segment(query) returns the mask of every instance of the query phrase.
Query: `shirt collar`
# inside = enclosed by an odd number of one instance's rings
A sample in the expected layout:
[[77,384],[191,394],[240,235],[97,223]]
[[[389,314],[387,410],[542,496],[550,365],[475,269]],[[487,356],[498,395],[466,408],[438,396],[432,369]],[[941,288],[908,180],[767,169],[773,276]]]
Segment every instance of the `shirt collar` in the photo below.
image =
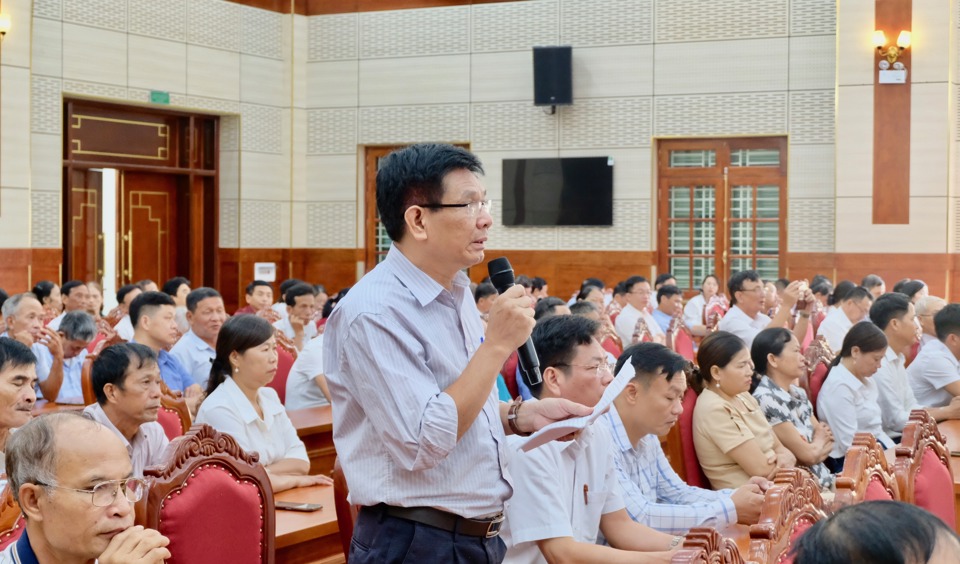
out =
[[891,362],[897,362],[902,365],[905,359],[905,355],[897,353],[892,349],[889,345],[885,353],[884,359]]
[[[413,295],[417,299],[421,306],[426,306],[435,299],[446,289],[409,260],[395,245],[391,245],[384,263],[388,265],[395,276]],[[463,272],[458,272],[453,279],[453,284],[462,288],[469,285],[469,280]]]
[[[119,430],[105,412],[99,403],[95,403],[83,410],[91,416],[99,423],[114,432],[123,442],[128,451],[132,451],[133,445]],[[139,442],[138,439],[141,439],[143,432],[141,426],[137,431],[134,437],[134,442]]]
[[634,445],[631,444],[624,425],[614,404],[611,404],[609,409],[605,416],[611,424],[609,425],[614,441],[624,453],[634,449]]
[[197,350],[202,351],[206,351],[215,352],[213,348],[194,333],[191,328],[182,338],[187,338],[192,339],[193,345]]
[[[255,423],[260,419],[256,412],[256,410],[231,377],[226,377],[222,385],[237,409],[237,413],[245,423]],[[257,394],[259,405],[263,413],[263,417],[262,421],[269,427],[274,419],[283,409],[282,405],[275,404],[272,402],[261,401],[263,389],[261,388]]]
[[24,524],[24,529],[20,537],[16,542],[15,553],[19,564],[39,564],[39,561],[33,550],[29,540],[27,531]]

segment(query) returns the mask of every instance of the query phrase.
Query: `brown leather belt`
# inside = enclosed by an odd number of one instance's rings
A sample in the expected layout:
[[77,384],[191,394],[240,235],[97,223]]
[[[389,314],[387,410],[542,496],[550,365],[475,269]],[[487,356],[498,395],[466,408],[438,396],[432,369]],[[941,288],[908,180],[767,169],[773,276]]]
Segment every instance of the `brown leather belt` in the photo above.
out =
[[468,519],[442,510],[425,507],[417,507],[407,508],[380,504],[375,506],[364,507],[363,510],[371,510],[394,517],[420,523],[447,531],[475,537],[493,538],[499,535],[505,516],[501,513],[489,520]]

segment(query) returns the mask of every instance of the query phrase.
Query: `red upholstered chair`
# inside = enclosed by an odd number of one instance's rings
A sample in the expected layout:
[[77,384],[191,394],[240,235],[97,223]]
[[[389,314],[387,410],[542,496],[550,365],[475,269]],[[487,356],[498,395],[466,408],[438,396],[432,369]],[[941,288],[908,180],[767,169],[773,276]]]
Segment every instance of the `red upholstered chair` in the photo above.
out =
[[806,392],[812,406],[816,408],[817,397],[828,374],[830,365],[835,355],[822,336],[817,336],[804,351],[804,355],[807,367],[806,374],[801,378],[800,385]]
[[836,494],[833,506],[834,509],[864,501],[887,500],[899,501],[901,499],[899,487],[892,467],[887,461],[882,447],[871,433],[856,433],[852,445],[845,455],[844,467],[836,482]]
[[282,404],[285,403],[286,383],[291,369],[298,355],[298,351],[293,343],[280,331],[276,332],[277,341],[278,363],[277,370],[273,379],[268,385],[276,391]]
[[335,459],[332,477],[334,481],[334,499],[339,531],[340,540],[344,556],[348,560],[354,526],[357,518],[359,506],[350,504],[348,498],[349,489],[344,475],[338,459]]
[[903,501],[917,505],[940,517],[952,529],[956,529],[957,520],[956,513],[953,476],[950,464],[950,453],[933,417],[926,410],[913,410],[907,423],[904,428],[900,445],[896,447],[895,473]]
[[801,344],[801,351],[805,351],[813,341],[815,337],[816,332],[811,325],[808,325],[803,341]]
[[622,354],[622,350],[617,343],[613,338],[608,336],[609,337],[605,337],[601,343],[602,348],[609,353],[618,358]]
[[688,387],[682,401],[683,411],[679,420],[680,435],[682,444],[683,464],[685,471],[685,480],[691,486],[710,489],[711,485],[704,473],[697,457],[693,437],[693,411],[698,397],[692,387]]
[[192,424],[191,415],[184,399],[175,395],[166,384],[161,381],[161,405],[158,415],[158,422],[161,424],[168,439],[172,440],[186,433],[190,428]]
[[682,548],[675,552],[670,561],[674,564],[744,564],[745,562],[735,542],[731,539],[723,537],[713,528],[706,527],[702,528],[692,528],[685,537]]
[[916,357],[919,352],[920,348],[920,341],[916,341],[912,346],[908,354],[905,359],[905,367],[908,367],[913,361]]
[[274,564],[275,524],[274,498],[268,477],[256,454],[243,451],[232,437],[218,432],[208,425],[197,425],[167,448],[163,465],[147,468],[145,474],[150,490],[136,506],[137,523],[157,530],[170,539],[171,564],[208,564],[214,562],[237,564]]
[[681,317],[676,317],[673,320],[666,334],[666,342],[669,348],[689,361],[693,362],[695,359],[694,344],[693,337],[689,330],[683,322]]
[[18,504],[14,499],[9,481],[0,494],[0,550],[5,549],[9,545],[17,541],[25,528],[25,521]]
[[746,560],[762,563],[793,563],[790,553],[795,542],[807,529],[820,520],[826,517],[818,483],[809,472],[797,468],[779,469],[774,480],[775,485],[767,490],[758,523],[750,526],[750,550]]

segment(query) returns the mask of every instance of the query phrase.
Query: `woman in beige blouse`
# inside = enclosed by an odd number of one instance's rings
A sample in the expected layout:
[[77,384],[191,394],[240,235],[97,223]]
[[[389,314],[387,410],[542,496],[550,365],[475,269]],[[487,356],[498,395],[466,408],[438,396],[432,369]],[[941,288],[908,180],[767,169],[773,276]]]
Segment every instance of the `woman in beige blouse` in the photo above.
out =
[[747,483],[754,476],[772,479],[779,467],[792,467],[797,463],[794,455],[782,445],[764,415],[757,401],[749,392],[754,369],[749,350],[741,339],[731,333],[719,331],[708,336],[701,344],[697,354],[699,369],[694,375],[694,384],[702,389],[693,412],[693,431],[696,453],[703,470],[714,488],[737,488]]

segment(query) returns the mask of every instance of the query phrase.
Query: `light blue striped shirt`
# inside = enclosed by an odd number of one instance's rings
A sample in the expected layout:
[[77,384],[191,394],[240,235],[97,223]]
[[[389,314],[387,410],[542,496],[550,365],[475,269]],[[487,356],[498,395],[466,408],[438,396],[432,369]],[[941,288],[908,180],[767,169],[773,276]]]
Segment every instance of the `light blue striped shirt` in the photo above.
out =
[[482,341],[483,327],[464,273],[457,273],[450,292],[408,260],[395,246],[391,248],[385,260],[360,280],[334,310],[326,325],[323,354],[324,369],[332,399],[334,442],[350,491],[350,503],[368,506],[380,503],[404,507],[429,506],[470,518],[498,513],[513,492],[505,468],[505,440],[495,386],[491,386],[485,405],[466,433],[457,441],[457,408],[452,398],[443,391],[458,379]]
[[610,432],[614,445],[614,460],[628,514],[633,520],[665,533],[678,535],[685,534],[693,527],[706,526],[721,528],[737,522],[736,510],[731,497],[732,489],[713,491],[690,486],[681,479],[672,468],[661,447],[659,437],[650,434],[642,438],[635,447],[631,444],[616,407],[612,406],[601,418]]

